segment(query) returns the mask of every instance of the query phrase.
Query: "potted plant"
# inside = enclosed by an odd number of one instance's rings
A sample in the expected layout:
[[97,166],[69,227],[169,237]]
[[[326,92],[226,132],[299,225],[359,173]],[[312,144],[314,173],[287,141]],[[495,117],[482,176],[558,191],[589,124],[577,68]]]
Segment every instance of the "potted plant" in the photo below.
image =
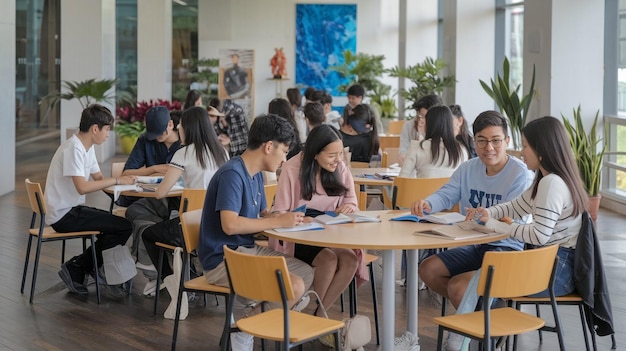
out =
[[513,148],[518,151],[521,146],[521,130],[525,125],[528,112],[534,93],[535,75],[535,69],[533,64],[533,70],[531,84],[528,93],[520,98],[519,93],[522,84],[512,89],[510,85],[510,66],[508,58],[505,57],[503,64],[503,75],[497,75],[496,80],[490,79],[491,86],[488,86],[484,81],[480,80],[480,83],[485,91],[494,101],[498,107],[508,118],[511,131],[511,136],[513,143]]
[[413,66],[409,66],[405,68],[394,67],[388,70],[389,75],[393,77],[408,78],[414,85],[408,89],[403,89],[399,92],[406,100],[411,102],[411,107],[424,96],[433,94],[440,95],[445,88],[454,87],[456,81],[454,75],[442,75],[442,71],[446,66],[443,60],[427,57],[424,61]]
[[54,92],[43,97],[39,104],[45,103],[49,104],[49,110],[55,107],[57,103],[63,100],[78,100],[83,109],[94,103],[103,102],[116,102],[129,101],[130,95],[125,92],[119,92],[116,94],[114,89],[117,79],[105,79],[99,80],[93,79],[89,79],[84,81],[62,81],[62,89],[66,92]]
[[565,127],[569,135],[570,141],[579,170],[583,184],[589,196],[590,215],[595,222],[601,197],[599,193],[601,179],[600,174],[604,156],[606,149],[606,144],[602,139],[598,138],[597,131],[597,124],[599,111],[597,111],[589,134],[585,131],[582,118],[580,104],[573,112],[574,121],[570,122],[566,117],[562,115],[562,119]]
[[145,132],[145,117],[147,112],[151,107],[158,106],[165,106],[170,111],[182,109],[182,104],[178,101],[169,102],[168,100],[158,99],[156,100],[142,101],[127,106],[117,107],[116,112],[117,119],[114,129],[120,137],[120,142],[122,147],[122,151],[126,154],[130,154],[139,135]]

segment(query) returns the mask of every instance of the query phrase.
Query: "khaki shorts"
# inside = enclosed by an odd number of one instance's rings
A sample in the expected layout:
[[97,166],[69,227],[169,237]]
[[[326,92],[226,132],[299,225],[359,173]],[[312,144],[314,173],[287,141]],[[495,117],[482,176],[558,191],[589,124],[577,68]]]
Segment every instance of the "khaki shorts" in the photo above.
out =
[[[236,251],[238,252],[260,256],[281,256],[285,257],[286,262],[289,272],[303,279],[305,291],[309,290],[312,284],[314,275],[313,268],[306,263],[293,257],[287,256],[282,253],[266,247],[256,245],[250,249],[239,245]],[[211,270],[205,270],[204,275],[208,283],[225,287],[229,287],[229,283],[226,268],[223,260],[217,267]],[[233,309],[240,313],[246,314],[256,305],[256,301],[252,301],[238,297]]]

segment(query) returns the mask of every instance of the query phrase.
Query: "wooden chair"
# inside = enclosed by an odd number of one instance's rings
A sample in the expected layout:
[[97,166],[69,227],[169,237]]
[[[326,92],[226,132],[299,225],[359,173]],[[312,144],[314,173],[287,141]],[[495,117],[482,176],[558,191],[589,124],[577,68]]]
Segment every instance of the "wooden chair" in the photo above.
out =
[[367,162],[351,161],[350,164],[350,168],[369,168],[369,163]]
[[381,162],[381,166],[386,168],[393,164],[398,164],[398,166],[400,162],[399,151],[399,147],[390,147],[383,149],[383,150]]
[[[281,256],[257,256],[236,252],[224,246],[225,263],[231,288],[221,345],[223,351],[228,349],[230,332],[241,331],[262,339],[271,340],[282,343],[282,350],[289,350],[293,347],[321,337],[328,334],[334,333],[335,350],[340,350],[339,333],[345,324],[341,321],[328,319],[290,310],[287,301],[295,298],[285,258]],[[282,307],[251,316],[242,318],[236,321],[236,327],[231,327],[231,317],[236,296],[241,296],[250,300],[270,302],[280,302]]]
[[[61,263],[65,263],[65,241],[72,239],[83,239],[83,252],[85,249],[85,243],[88,238],[91,242],[91,247],[94,267],[98,267],[95,248],[96,236],[102,233],[98,231],[87,231],[60,233],[56,232],[53,228],[45,225],[45,218],[47,211],[40,183],[31,182],[27,177],[25,184],[31,208],[33,212],[29,229],[29,236],[20,291],[24,294],[24,289],[33,237],[37,239],[37,243],[29,302],[32,304],[33,302],[40,256],[42,243],[54,241],[62,241]],[[99,280],[98,274],[95,275],[97,297],[98,305],[101,302]],[[38,214],[40,218],[38,226],[36,221]]]
[[449,179],[448,177],[436,178],[419,178],[397,177],[393,180],[392,205],[392,209],[406,208],[410,208],[413,202],[420,199],[424,199],[436,191],[442,186],[447,183]]
[[359,210],[364,211],[367,209],[367,196],[368,194],[364,191],[362,191],[360,185],[358,184],[354,184],[355,194],[356,194],[357,202]]
[[391,147],[399,147],[400,145],[400,135],[379,135],[380,145],[380,149],[384,150],[385,149]]
[[388,126],[387,130],[387,134],[395,134],[397,135],[401,134],[403,127],[405,123],[405,120],[390,120]]
[[264,185],[265,195],[268,210],[272,207],[274,199],[277,189],[277,183],[273,183],[275,184],[268,184]]
[[[488,252],[484,255],[477,291],[484,301],[490,301],[490,298],[508,298],[529,295],[548,289],[550,293],[550,301],[556,322],[561,350],[564,350],[563,338],[554,293],[554,280],[558,259],[556,255],[558,248],[557,244],[532,250],[503,252]],[[519,334],[538,329],[546,325],[544,320],[509,307],[492,310],[490,303],[484,303],[483,311],[438,317],[433,319],[438,326],[438,339],[437,350],[442,350],[444,329],[480,341],[485,351],[495,350],[495,342],[499,337]]]
[[183,263],[181,269],[181,276],[177,299],[177,306],[174,323],[174,329],[172,341],[172,350],[175,350],[183,292],[208,293],[225,297],[227,306],[229,302],[230,289],[226,287],[209,284],[204,276],[185,281],[185,271],[189,261],[189,254],[197,249],[199,244],[200,230],[200,224],[202,216],[202,208],[181,213],[180,218],[184,242],[184,246]]
[[[206,193],[206,189],[183,189],[179,210],[179,216],[183,213],[191,210],[202,209]],[[161,283],[160,279],[161,275],[165,250],[173,252],[176,248],[175,246],[160,242],[155,243],[159,248],[159,255],[157,267],[157,284],[155,293],[155,297],[153,309],[153,315],[156,315],[159,298]],[[181,277],[186,277],[186,275],[181,275]]]

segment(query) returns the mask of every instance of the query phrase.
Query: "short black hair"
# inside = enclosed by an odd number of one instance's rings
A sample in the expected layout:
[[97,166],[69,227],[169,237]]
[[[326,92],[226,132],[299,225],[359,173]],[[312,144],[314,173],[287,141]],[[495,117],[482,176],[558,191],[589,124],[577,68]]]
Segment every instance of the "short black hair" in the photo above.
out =
[[508,136],[508,127],[507,120],[499,112],[491,110],[482,112],[478,115],[474,122],[472,126],[473,130],[473,134],[475,135],[484,129],[491,126],[501,127],[503,131],[504,137]]
[[311,96],[315,91],[316,93],[317,89],[311,86],[305,89],[304,94],[305,99],[310,100],[311,100]]
[[250,128],[248,136],[248,150],[256,150],[264,143],[271,141],[287,145],[291,148],[295,139],[295,130],[289,121],[279,116],[271,114],[262,114],[255,118]]
[[431,94],[433,95],[428,95],[421,97],[415,104],[414,102],[413,109],[417,110],[418,111],[423,108],[427,110],[434,106],[441,105],[443,105],[443,100],[437,95]]
[[83,110],[81,116],[79,127],[80,132],[87,132],[92,125],[96,124],[100,130],[106,125],[113,126],[115,120],[108,108],[102,105],[98,104],[92,104]]
[[304,114],[305,118],[309,120],[309,124],[312,126],[318,126],[322,124],[325,118],[324,110],[322,104],[318,102],[308,102],[304,107]]
[[365,91],[364,87],[358,84],[354,84],[350,86],[347,91],[347,95],[355,96],[358,97],[362,97],[365,95]]

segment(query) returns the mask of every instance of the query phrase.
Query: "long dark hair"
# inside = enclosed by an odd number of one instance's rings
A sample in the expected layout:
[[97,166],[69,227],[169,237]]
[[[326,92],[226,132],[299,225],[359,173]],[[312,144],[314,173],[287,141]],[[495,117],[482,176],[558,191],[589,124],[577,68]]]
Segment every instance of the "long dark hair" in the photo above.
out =
[[191,107],[185,110],[181,117],[180,122],[184,130],[185,140],[185,145],[195,145],[196,157],[197,161],[204,170],[209,166],[206,164],[209,153],[213,156],[213,159],[218,167],[226,163],[226,152],[224,148],[218,140],[214,129],[210,124],[208,113],[204,108],[198,106],[196,107]]
[[[576,216],[588,210],[588,197],[581,180],[579,170],[575,161],[569,141],[568,135],[560,120],[554,117],[546,116],[534,120],[530,122],[522,129],[522,133],[528,144],[535,152],[543,169],[560,177],[565,183],[570,191],[573,203],[573,215]],[[538,183],[543,177],[542,171],[537,170],[532,186],[532,193],[531,198],[534,199],[537,193]]]
[[197,90],[190,90],[187,95],[186,98],[185,102],[183,106],[184,109],[187,109],[191,107],[195,106],[195,102],[202,96],[201,92]]
[[[426,121],[426,128],[425,139],[419,143],[422,148],[425,140],[431,140],[431,156],[433,161],[439,159],[440,145],[442,142],[444,146],[449,156],[448,163],[449,166],[457,166],[461,160],[461,146],[454,136],[453,117],[451,110],[447,106],[442,105],[430,107],[425,117]],[[443,158],[439,164],[443,166]]]
[[454,118],[458,120],[458,119],[463,118],[462,124],[460,125],[460,129],[458,135],[456,135],[456,139],[465,147],[468,153],[468,157],[472,158],[476,156],[475,150],[473,144],[473,138],[469,131],[468,125],[463,113],[460,105],[454,104],[449,106],[450,109]]
[[370,107],[365,104],[359,104],[352,109],[352,114],[348,115],[344,123],[352,124],[354,120],[355,121],[365,124],[366,126],[369,125],[370,146],[369,159],[372,155],[377,154],[380,146],[379,136],[377,130],[377,123],[375,119],[374,114]]
[[319,172],[321,183],[327,195],[332,196],[340,196],[345,194],[349,189],[343,184],[339,175],[339,167],[332,173],[320,167],[315,158],[329,144],[342,139],[341,135],[337,129],[330,125],[321,125],[311,130],[307,139],[302,155],[300,174],[301,191],[301,195],[304,200],[310,200],[316,191],[316,177]]
[[268,113],[277,115],[289,121],[289,122],[296,131],[295,136],[295,140],[297,145],[301,144],[298,128],[295,119],[294,113],[289,102],[285,99],[281,98],[276,98],[271,100],[268,106]]

